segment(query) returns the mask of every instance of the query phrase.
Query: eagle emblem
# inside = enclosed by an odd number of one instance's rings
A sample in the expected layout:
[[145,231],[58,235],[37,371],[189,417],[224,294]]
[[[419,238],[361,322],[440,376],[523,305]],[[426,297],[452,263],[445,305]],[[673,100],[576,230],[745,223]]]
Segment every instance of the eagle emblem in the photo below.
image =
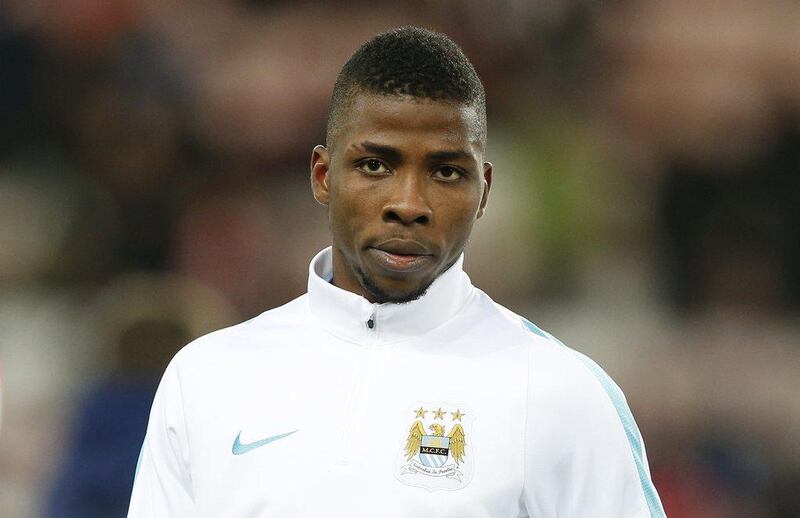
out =
[[420,460],[424,465],[432,467],[439,467],[445,463],[449,453],[457,464],[461,463],[464,457],[465,443],[465,434],[463,428],[460,424],[455,424],[449,434],[445,438],[445,427],[435,422],[428,427],[432,434],[426,436],[424,427],[420,421],[415,421],[411,428],[407,439],[405,452],[407,460],[411,460],[414,456],[419,455]]
[[[468,445],[466,428],[470,425],[473,417],[470,412],[463,411],[463,407],[452,405],[426,405],[421,405],[412,411],[414,416],[410,425],[398,463],[397,477],[403,482],[412,485],[424,487],[430,490],[439,489],[458,489],[466,484],[471,477],[473,464]],[[449,410],[449,406],[455,406],[455,410]]]

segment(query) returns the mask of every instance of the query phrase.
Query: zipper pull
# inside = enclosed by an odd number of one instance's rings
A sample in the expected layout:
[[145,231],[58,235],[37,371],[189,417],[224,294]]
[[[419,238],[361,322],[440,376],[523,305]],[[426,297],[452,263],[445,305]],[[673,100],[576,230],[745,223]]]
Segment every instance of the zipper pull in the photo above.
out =
[[373,313],[369,318],[366,323],[367,327],[370,329],[374,329],[375,325],[375,314],[373,311]]

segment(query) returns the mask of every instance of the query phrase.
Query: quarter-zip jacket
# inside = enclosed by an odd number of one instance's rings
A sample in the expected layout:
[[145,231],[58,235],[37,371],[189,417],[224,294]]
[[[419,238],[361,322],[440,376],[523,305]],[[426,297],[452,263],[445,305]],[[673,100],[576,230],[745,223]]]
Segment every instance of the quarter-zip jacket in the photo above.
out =
[[650,477],[643,443],[621,391],[595,363],[496,303],[472,285],[462,268],[463,257],[435,281],[421,298],[404,304],[375,304],[333,285],[330,247],[314,257],[309,269],[308,294],[242,324],[206,335],[180,350],[167,368],[155,398],[135,480],[128,517],[284,517],[565,518],[637,518],[665,516]]

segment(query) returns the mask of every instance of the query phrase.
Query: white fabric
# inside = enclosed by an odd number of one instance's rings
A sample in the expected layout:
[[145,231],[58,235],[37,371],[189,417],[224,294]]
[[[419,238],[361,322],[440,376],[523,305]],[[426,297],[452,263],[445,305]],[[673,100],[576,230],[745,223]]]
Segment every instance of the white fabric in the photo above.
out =
[[[531,332],[522,319],[497,304],[470,283],[460,261],[439,277],[420,299],[406,304],[374,304],[330,284],[331,254],[327,248],[311,261],[307,294],[248,322],[204,336],[181,350],[167,368],[155,399],[130,504],[129,517],[425,517],[650,518],[651,514],[629,440],[614,404],[596,377],[574,353],[542,333]],[[408,437],[417,420],[424,427],[427,444],[449,442],[451,449],[425,454]],[[271,437],[279,438],[235,456],[232,450],[237,435],[245,446]],[[463,456],[456,462],[458,427],[464,434]],[[440,422],[445,435],[433,430]],[[442,467],[420,468],[425,462]]]

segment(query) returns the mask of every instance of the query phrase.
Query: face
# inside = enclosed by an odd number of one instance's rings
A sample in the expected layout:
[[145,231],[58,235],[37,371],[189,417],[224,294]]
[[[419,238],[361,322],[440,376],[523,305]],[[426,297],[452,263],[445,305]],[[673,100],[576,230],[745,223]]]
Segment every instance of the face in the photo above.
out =
[[317,201],[328,206],[332,234],[334,285],[361,295],[371,302],[402,302],[418,298],[437,277],[456,261],[466,244],[474,223],[484,212],[492,177],[492,165],[484,161],[484,147],[475,108],[457,103],[364,94],[356,96],[344,123],[335,131],[330,150],[318,145],[313,151],[311,163],[312,190]]

